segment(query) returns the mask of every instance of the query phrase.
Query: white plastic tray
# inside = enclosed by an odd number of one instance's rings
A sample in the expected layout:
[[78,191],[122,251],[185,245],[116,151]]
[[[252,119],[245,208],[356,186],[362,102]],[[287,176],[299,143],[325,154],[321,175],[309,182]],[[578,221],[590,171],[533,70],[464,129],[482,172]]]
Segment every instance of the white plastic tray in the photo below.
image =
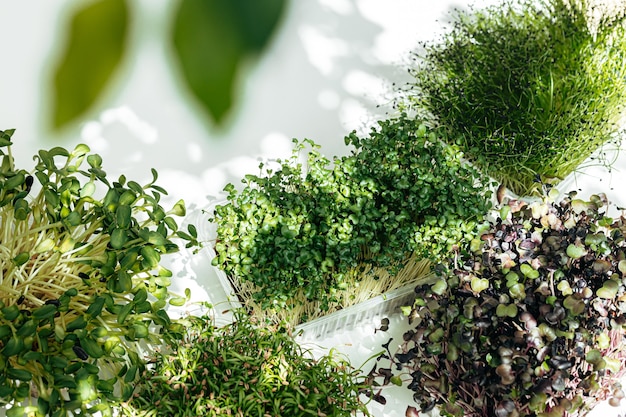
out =
[[322,339],[339,332],[352,330],[360,326],[365,323],[370,323],[374,321],[379,323],[381,319],[401,312],[400,308],[403,306],[412,305],[415,294],[415,288],[416,284],[407,284],[407,285],[380,295],[358,304],[343,309],[330,314],[296,326],[296,335],[298,340],[303,342]]

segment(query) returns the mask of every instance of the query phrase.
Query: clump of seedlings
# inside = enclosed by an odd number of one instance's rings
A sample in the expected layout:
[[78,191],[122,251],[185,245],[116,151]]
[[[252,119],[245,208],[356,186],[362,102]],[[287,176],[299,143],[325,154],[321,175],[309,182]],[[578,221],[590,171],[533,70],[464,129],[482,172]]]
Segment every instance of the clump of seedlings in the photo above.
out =
[[[386,354],[379,359],[393,363],[387,369],[381,361],[370,376],[401,381],[412,391],[421,411],[438,406],[445,416],[534,416],[547,417],[584,415],[598,402],[608,398],[616,405],[624,395],[618,381],[624,374],[626,351],[624,340],[626,320],[626,217],[610,218],[606,216],[607,202],[605,195],[593,195],[588,202],[577,198],[573,191],[558,202],[548,197],[540,201],[507,200],[499,211],[495,211],[483,228],[481,236],[469,245],[459,247],[449,266],[438,266],[440,279],[433,284],[416,287],[417,299],[407,315],[412,328],[405,334],[399,351],[392,351],[388,342]],[[417,407],[409,407],[406,415],[417,415]]]
[[[606,2],[617,5],[612,9],[600,7],[602,2],[582,0],[504,0],[490,7],[457,12],[452,28],[438,39],[427,43],[417,57],[412,71],[415,81],[409,89],[409,101],[419,111],[426,111],[475,165],[518,195],[529,195],[536,191],[535,175],[554,184],[575,170],[597,150],[613,141],[619,141],[623,127],[626,96],[626,14],[622,2]],[[610,164],[610,160],[603,158],[600,162]]]
[[[153,171],[154,181],[144,186],[122,177],[112,183],[108,180],[99,155],[90,153],[87,146],[79,145],[71,152],[59,147],[38,152],[32,172],[16,167],[11,152],[12,129],[0,133],[0,403],[9,417],[27,416],[111,415],[111,405],[129,397],[144,366],[141,350],[162,343],[158,328],[169,326],[170,320],[164,308],[168,301],[179,305],[185,298],[171,298],[167,289],[172,273],[161,265],[161,256],[176,252],[178,247],[172,240],[178,231],[174,216],[183,216],[186,210],[182,201],[166,212],[158,203],[165,190],[155,184],[157,173]],[[192,227],[186,235],[195,234]]]
[[130,401],[122,405],[119,416],[152,417],[167,415],[186,417],[209,416],[337,416],[370,415],[365,404],[360,398],[361,391],[367,391],[363,376],[338,354],[331,353],[315,359],[295,342],[287,327],[280,325],[272,326],[260,325],[257,320],[241,310],[233,311],[235,320],[224,327],[216,327],[210,315],[184,318],[179,329],[173,328],[164,335],[170,349],[156,354],[143,374],[135,394]]
[[284,311],[298,323],[312,318],[309,313],[322,314],[382,293],[428,275],[431,261],[448,252],[452,244],[473,236],[475,221],[491,207],[489,181],[465,162],[456,147],[447,145],[418,121],[403,115],[394,119],[382,121],[363,139],[353,133],[346,137],[346,144],[355,147],[351,155],[330,161],[319,152],[319,146],[311,141],[298,142],[290,159],[278,162],[278,167],[268,168],[262,166],[262,175],[246,175],[243,190],[229,184],[227,203],[217,206],[210,220],[217,224],[214,265],[226,272],[239,294],[256,304],[259,311]]

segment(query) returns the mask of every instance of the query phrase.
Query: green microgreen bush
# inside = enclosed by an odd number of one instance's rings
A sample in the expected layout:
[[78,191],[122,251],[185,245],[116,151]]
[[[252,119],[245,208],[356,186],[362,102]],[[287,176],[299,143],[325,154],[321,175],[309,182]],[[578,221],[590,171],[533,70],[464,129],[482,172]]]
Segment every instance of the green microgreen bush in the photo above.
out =
[[369,183],[373,190],[372,199],[366,202],[369,213],[368,218],[361,230],[368,240],[370,250],[374,252],[373,261],[380,265],[387,266],[398,262],[398,254],[414,253],[419,258],[426,258],[436,261],[447,255],[452,246],[465,239],[470,238],[477,221],[491,208],[491,189],[494,185],[490,179],[464,161],[464,156],[457,146],[446,144],[436,133],[427,129],[425,125],[404,115],[398,118],[379,122],[378,128],[373,128],[368,137],[360,138],[353,132],[346,139],[346,144],[354,146],[352,156],[343,160],[353,165],[351,181],[357,184]]
[[[325,312],[343,296],[351,299],[362,289],[368,289],[387,270],[388,285],[399,285],[393,278],[404,268],[424,276],[427,264],[449,250],[452,245],[470,236],[475,228],[473,221],[483,215],[490,206],[489,181],[462,160],[462,156],[455,146],[447,145],[417,121],[403,116],[382,122],[364,139],[353,133],[346,138],[346,144],[355,147],[350,155],[331,161],[322,156],[312,141],[298,142],[291,159],[280,161],[277,169],[267,169],[260,175],[247,175],[241,191],[232,184],[226,187],[228,203],[216,207],[211,221],[217,222],[216,256],[212,264],[224,270],[239,288],[249,282],[248,293],[263,309],[293,308],[305,302],[317,302],[316,311]],[[410,272],[401,275],[409,280],[419,277]],[[306,162],[300,160],[303,150]]]
[[[600,5],[583,0],[505,0],[500,4],[469,12],[459,12],[453,27],[438,40],[426,43],[412,70],[415,82],[409,89],[408,103],[420,112],[427,112],[474,164],[519,195],[530,195],[538,184],[535,180],[538,175],[542,181],[556,183],[575,170],[595,151],[612,140],[618,141],[621,133],[626,99],[626,34],[625,11],[619,8],[612,12],[602,11]],[[605,157],[600,162],[610,163]]]
[[184,329],[177,331],[168,331],[165,335],[171,350],[157,353],[144,373],[133,398],[121,407],[120,416],[149,417],[168,415],[183,417],[208,416],[337,416],[370,415],[359,394],[368,390],[363,376],[335,351],[315,359],[295,342],[288,329],[282,325],[272,326],[261,326],[243,310],[234,311],[235,320],[224,327],[216,327],[208,315],[183,319]]
[[[549,198],[531,203],[510,199],[483,227],[481,237],[458,249],[449,265],[439,267],[441,276],[434,284],[417,287],[417,299],[408,316],[412,328],[404,334],[400,351],[392,352],[387,343],[385,357],[392,360],[392,374],[404,381],[424,411],[438,405],[445,416],[529,416],[548,417],[585,415],[597,403],[607,398],[615,405],[625,396],[618,381],[625,375],[626,353],[624,342],[626,323],[626,216],[615,219],[606,216],[607,203],[605,195],[593,195],[588,202],[577,198],[573,191],[557,203]],[[381,376],[389,374],[378,369],[371,374]]]
[[157,172],[153,170],[153,181],[144,186],[123,177],[112,183],[108,180],[99,155],[90,153],[87,145],[79,145],[71,152],[59,147],[38,151],[32,172],[16,167],[11,152],[12,130],[0,131],[0,342],[0,406],[6,407],[7,416],[53,416],[102,414],[111,416],[111,405],[129,397],[144,366],[141,351],[161,342],[157,327],[168,327],[170,320],[165,310],[167,302],[179,305],[184,299],[170,297],[167,289],[172,273],[161,265],[161,257],[179,249],[172,239],[178,230],[174,217],[186,214],[182,200],[167,212],[159,205],[160,197],[167,192],[155,184]]

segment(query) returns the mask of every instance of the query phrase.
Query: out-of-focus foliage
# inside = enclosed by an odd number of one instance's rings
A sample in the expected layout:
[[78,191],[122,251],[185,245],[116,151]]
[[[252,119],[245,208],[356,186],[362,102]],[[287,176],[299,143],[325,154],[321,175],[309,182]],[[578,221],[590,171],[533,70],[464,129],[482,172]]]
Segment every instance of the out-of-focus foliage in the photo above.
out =
[[[233,105],[237,81],[243,65],[247,64],[265,48],[279,23],[288,0],[182,0],[176,5],[170,24],[166,28],[166,38],[173,51],[173,62],[180,70],[175,72],[214,124],[222,124]],[[129,0],[99,0],[85,4],[81,2],[72,15],[62,47],[52,67],[50,125],[53,130],[60,130],[77,122],[96,106],[127,56],[132,25],[132,8]]]
[[285,0],[252,1],[248,0],[182,0],[174,21],[172,36],[174,52],[179,64],[184,81],[203,108],[214,121],[218,123],[224,119],[233,104],[233,97],[240,66],[262,51],[267,44],[285,8]]
[[122,60],[128,35],[128,5],[126,0],[100,0],[77,9],[70,22],[64,47],[60,54],[52,82],[52,128],[59,129],[81,117],[93,106],[104,91]]

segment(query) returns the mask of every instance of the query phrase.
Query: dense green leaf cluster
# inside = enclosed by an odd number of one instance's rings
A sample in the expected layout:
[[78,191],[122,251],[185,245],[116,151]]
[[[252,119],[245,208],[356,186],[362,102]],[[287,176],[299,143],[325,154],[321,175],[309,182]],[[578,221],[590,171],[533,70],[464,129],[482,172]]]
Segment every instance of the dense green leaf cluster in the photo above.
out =
[[137,396],[122,407],[120,416],[139,417],[153,417],[167,415],[183,417],[208,416],[335,416],[370,415],[359,396],[360,392],[369,388],[364,385],[364,378],[341,357],[332,352],[315,360],[297,344],[284,326],[260,326],[244,312],[235,310],[235,322],[224,327],[217,328],[209,316],[189,317],[183,335],[169,331],[165,336],[172,350],[165,353],[157,353],[137,387]]
[[178,250],[172,239],[179,230],[173,216],[185,215],[182,201],[167,213],[158,203],[165,190],[155,184],[157,173],[153,170],[153,181],[144,186],[123,177],[112,183],[107,179],[100,156],[90,153],[87,146],[79,145],[71,152],[59,147],[37,152],[33,172],[16,168],[10,151],[12,131],[0,132],[0,281],[0,405],[8,407],[7,416],[64,416],[70,413],[111,415],[111,404],[128,398],[144,365],[139,348],[161,343],[156,327],[166,327],[171,323],[165,309],[167,302],[177,304],[185,300],[171,298],[167,289],[172,273],[161,266],[161,257]]
[[[360,264],[397,268],[413,251],[434,260],[473,229],[473,221],[488,209],[490,202],[486,179],[481,178],[477,171],[463,161],[456,147],[447,145],[417,122],[403,115],[395,119],[383,121],[364,139],[353,133],[346,138],[346,143],[355,147],[350,155],[330,161],[320,154],[316,145],[308,140],[297,145],[292,158],[279,162],[279,169],[266,171],[261,175],[248,175],[244,181],[245,187],[239,191],[232,184],[227,187],[229,203],[216,206],[213,220],[217,223],[216,256],[212,263],[228,273],[233,279],[251,282],[256,286],[255,298],[265,307],[280,306],[301,292],[307,300],[321,301],[322,308],[332,299],[335,292],[346,288],[346,276]],[[298,159],[306,144],[310,146],[306,153],[306,165]]]
[[445,33],[440,41],[427,43],[412,71],[416,81],[409,92],[410,101],[420,111],[426,111],[475,164],[519,195],[529,195],[537,184],[535,180],[538,174],[544,181],[559,181],[574,170],[602,145],[614,139],[619,130],[626,100],[626,26],[623,9],[610,14],[584,0],[506,0],[496,5],[469,13],[460,12],[451,30]]
[[[291,158],[280,162],[280,168],[275,171],[267,170],[261,176],[249,175],[245,178],[245,188],[239,192],[233,185],[227,186],[229,204],[215,207],[215,220],[218,225],[218,240],[215,246],[217,255],[213,262],[236,279],[253,282],[260,290],[255,296],[267,307],[274,303],[283,304],[301,289],[306,291],[306,298],[315,300],[331,296],[333,290],[344,288],[343,280],[345,272],[356,266],[361,253],[368,242],[358,228],[367,218],[363,216],[365,207],[372,198],[372,191],[366,182],[354,188],[349,179],[351,164],[339,162],[334,166],[317,151],[318,147],[309,140],[297,145]],[[306,169],[297,158],[308,143],[311,147],[307,152]]]
[[346,159],[353,167],[350,180],[352,184],[368,184],[372,190],[372,197],[364,206],[362,226],[374,262],[380,265],[393,265],[408,252],[414,252],[421,258],[429,258],[436,262],[447,255],[452,246],[471,236],[478,221],[491,206],[491,180],[463,160],[463,155],[457,146],[445,144],[435,131],[430,131],[420,122],[403,115],[398,118],[380,122],[377,130],[373,129],[368,137],[360,138],[353,132],[346,139],[346,143],[355,147],[352,157]]

